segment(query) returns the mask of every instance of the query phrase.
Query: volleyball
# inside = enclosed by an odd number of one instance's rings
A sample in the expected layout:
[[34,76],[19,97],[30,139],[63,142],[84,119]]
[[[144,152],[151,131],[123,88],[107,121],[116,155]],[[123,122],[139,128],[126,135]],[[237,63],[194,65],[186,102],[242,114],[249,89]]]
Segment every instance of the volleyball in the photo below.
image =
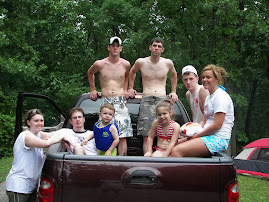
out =
[[189,122],[185,123],[182,127],[181,125],[180,132],[181,136],[187,137],[191,137],[196,134],[203,130],[202,126],[199,124],[195,122]]

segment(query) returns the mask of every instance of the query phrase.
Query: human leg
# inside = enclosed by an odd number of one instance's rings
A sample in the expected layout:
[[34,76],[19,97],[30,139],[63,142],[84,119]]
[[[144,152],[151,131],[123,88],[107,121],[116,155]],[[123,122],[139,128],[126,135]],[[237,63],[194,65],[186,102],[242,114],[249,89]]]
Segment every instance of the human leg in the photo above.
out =
[[127,155],[127,143],[126,138],[120,138],[118,146],[118,154],[119,156],[123,156]]
[[147,151],[147,146],[148,136],[143,136],[143,149],[144,155]]
[[29,194],[18,193],[16,192],[6,191],[6,193],[10,202],[36,202],[37,200],[36,189],[33,193]]
[[203,157],[210,156],[211,154],[205,144],[201,138],[196,138],[184,142],[174,147],[171,153],[171,156],[174,157]]
[[75,144],[74,147],[74,154],[77,155],[85,155],[85,152],[84,147],[79,144]]
[[147,142],[148,134],[151,128],[152,124],[152,123],[156,117],[156,106],[158,102],[166,98],[164,97],[148,96],[144,96],[142,99],[139,110],[139,114],[137,124],[137,135],[139,136],[143,136],[143,149],[144,155],[147,151]]
[[166,151],[167,150],[158,149],[157,148],[155,152],[153,152],[152,157],[163,157],[163,155]]

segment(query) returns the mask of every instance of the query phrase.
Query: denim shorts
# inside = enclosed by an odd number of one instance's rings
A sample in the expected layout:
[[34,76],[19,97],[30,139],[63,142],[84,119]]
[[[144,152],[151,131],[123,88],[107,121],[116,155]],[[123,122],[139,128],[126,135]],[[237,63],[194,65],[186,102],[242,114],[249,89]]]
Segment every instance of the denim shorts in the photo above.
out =
[[216,152],[218,152],[222,151],[227,150],[229,143],[229,139],[220,138],[220,137],[214,134],[207,136],[205,136],[201,137],[201,138],[212,155],[213,154]]

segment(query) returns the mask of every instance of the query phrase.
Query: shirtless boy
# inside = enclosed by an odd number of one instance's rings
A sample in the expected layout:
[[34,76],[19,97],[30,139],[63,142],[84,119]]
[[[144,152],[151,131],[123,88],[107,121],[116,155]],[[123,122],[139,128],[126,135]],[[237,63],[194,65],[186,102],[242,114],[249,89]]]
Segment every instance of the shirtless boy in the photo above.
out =
[[200,123],[203,117],[204,105],[205,100],[206,98],[209,94],[208,90],[204,89],[204,87],[203,86],[198,84],[199,79],[197,71],[193,66],[189,65],[186,65],[182,70],[182,79],[185,86],[188,90],[186,93],[186,97],[191,108],[192,114],[192,118],[194,122]]
[[129,70],[131,66],[129,61],[124,59],[120,58],[120,53],[122,50],[122,40],[118,37],[114,37],[110,38],[107,48],[109,52],[109,56],[101,60],[95,61],[88,71],[88,79],[91,91],[90,95],[90,99],[96,100],[98,92],[96,91],[95,84],[95,78],[94,74],[99,72],[99,79],[101,87],[102,100],[101,104],[108,102],[115,107],[115,121],[119,128],[120,133],[119,134],[120,141],[118,147],[118,151],[119,155],[126,155],[127,151],[127,146],[126,137],[133,137],[131,121],[126,104],[126,98],[128,98],[128,94],[127,90]]
[[142,135],[144,139],[143,142],[143,149],[144,153],[146,153],[148,133],[149,133],[152,123],[156,116],[155,113],[156,104],[161,100],[166,99],[166,83],[168,71],[171,75],[171,92],[169,95],[173,102],[175,102],[179,99],[176,93],[177,81],[177,73],[174,66],[173,62],[169,59],[161,57],[161,55],[164,51],[164,42],[161,38],[157,37],[152,40],[151,46],[150,44],[149,49],[151,52],[151,56],[145,58],[141,58],[137,59],[130,71],[129,78],[129,90],[128,90],[130,97],[135,97],[136,92],[133,88],[136,75],[136,72],[140,70],[142,75],[143,97],[140,107],[138,122],[137,131],[137,135]]

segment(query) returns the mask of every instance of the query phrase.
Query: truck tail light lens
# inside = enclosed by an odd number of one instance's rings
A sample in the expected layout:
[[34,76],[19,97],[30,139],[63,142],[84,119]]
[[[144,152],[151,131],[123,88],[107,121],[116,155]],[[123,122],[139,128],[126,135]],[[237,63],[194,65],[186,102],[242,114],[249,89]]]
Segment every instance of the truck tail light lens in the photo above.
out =
[[229,186],[228,193],[228,202],[239,202],[239,189],[238,182],[234,183]]
[[47,180],[48,179],[41,178],[40,187],[39,186],[38,197],[38,201],[41,202],[53,202],[54,196],[54,186],[51,181]]

